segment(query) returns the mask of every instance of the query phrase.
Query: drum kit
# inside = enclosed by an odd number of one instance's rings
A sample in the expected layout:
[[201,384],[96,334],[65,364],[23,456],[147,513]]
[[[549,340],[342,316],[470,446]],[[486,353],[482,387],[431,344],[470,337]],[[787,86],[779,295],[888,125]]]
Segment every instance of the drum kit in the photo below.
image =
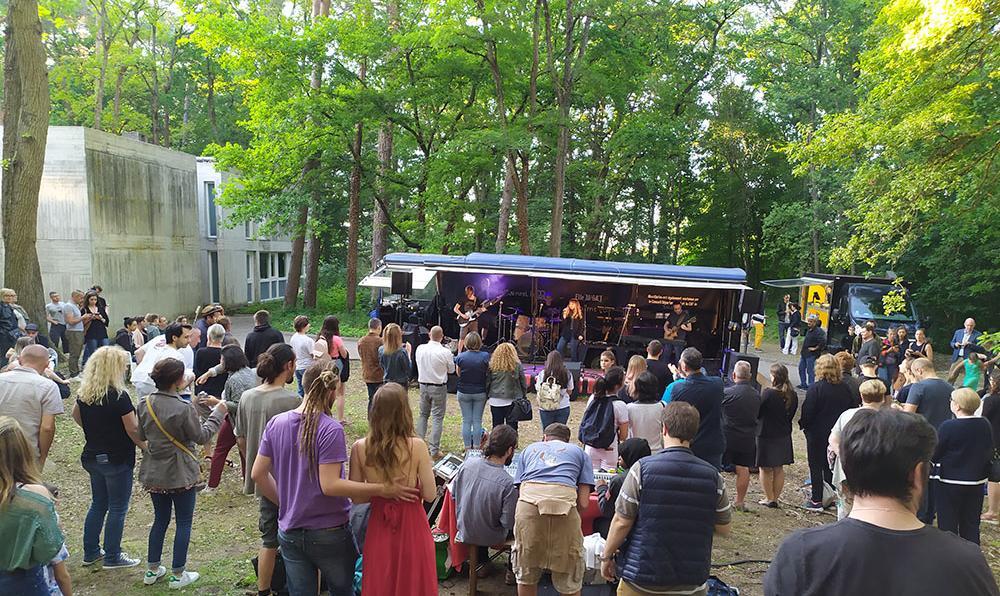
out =
[[556,347],[560,334],[560,328],[562,321],[560,308],[552,307],[545,307],[541,306],[536,316],[531,316],[518,307],[513,307],[506,314],[502,309],[498,316],[499,331],[498,336],[499,343],[509,341],[515,344],[520,358],[538,359],[543,358]]

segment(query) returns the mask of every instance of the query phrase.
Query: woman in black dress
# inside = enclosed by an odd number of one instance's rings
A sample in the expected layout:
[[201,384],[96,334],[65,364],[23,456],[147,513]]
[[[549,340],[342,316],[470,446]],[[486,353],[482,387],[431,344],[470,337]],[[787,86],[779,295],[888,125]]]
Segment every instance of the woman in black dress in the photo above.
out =
[[[983,398],[982,407],[982,416],[990,422],[995,452],[1000,451],[1000,370],[994,370],[990,376],[988,390]],[[997,522],[1000,517],[1000,482],[989,481],[988,486],[988,510],[981,517],[981,521]]]
[[811,499],[805,503],[804,508],[811,511],[822,511],[824,507],[824,485],[832,483],[832,470],[827,457],[828,439],[831,431],[839,416],[853,405],[853,399],[849,387],[843,383],[842,371],[832,355],[826,354],[817,359],[815,366],[816,381],[807,391],[803,402],[799,425],[805,435],[812,490]]
[[757,448],[756,463],[760,470],[760,480],[766,497],[758,503],[771,508],[777,508],[785,480],[783,466],[794,463],[791,434],[793,419],[798,407],[798,397],[788,378],[788,370],[784,364],[775,363],[770,366],[771,387],[763,389],[758,417],[760,421],[756,441]]

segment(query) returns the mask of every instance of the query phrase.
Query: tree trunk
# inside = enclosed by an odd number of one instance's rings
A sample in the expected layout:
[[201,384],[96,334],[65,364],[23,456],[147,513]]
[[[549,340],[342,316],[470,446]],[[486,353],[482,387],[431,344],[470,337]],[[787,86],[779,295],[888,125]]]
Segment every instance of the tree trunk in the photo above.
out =
[[214,87],[215,81],[215,74],[211,58],[206,56],[206,80],[207,92],[206,97],[207,113],[210,126],[211,136],[212,141],[217,143],[220,142],[216,111]]
[[[306,229],[308,224],[309,206],[304,205],[299,208],[299,213],[292,242],[292,248],[290,262],[288,268],[288,277],[284,299],[284,307],[295,307],[300,289],[300,281],[302,276]],[[307,164],[306,169],[311,167]],[[315,164],[310,166],[314,168]]]
[[18,291],[21,303],[35,322],[45,323],[44,294],[37,251],[37,223],[39,192],[46,147],[50,102],[45,51],[42,42],[42,31],[36,0],[10,0],[7,10],[4,61],[3,132],[3,175],[0,187],[0,204],[2,211],[4,249],[4,285]]
[[[303,306],[309,308],[315,308],[317,304],[318,281],[319,263],[322,251],[322,239],[318,232],[313,230],[310,239],[308,256],[306,268],[305,283],[303,293]],[[314,190],[313,195],[313,204],[317,204],[322,198],[318,190]]]
[[510,215],[512,203],[514,182],[513,171],[505,158],[504,163],[504,181],[499,214],[495,251],[498,255],[505,253],[509,232]]
[[521,156],[522,167],[520,176],[515,176],[515,186],[517,193],[517,210],[518,226],[520,249],[520,254],[525,255],[530,254],[530,240],[528,222],[528,192],[527,188],[528,170],[528,161],[526,157]]
[[549,252],[551,257],[560,257],[561,250],[564,197],[565,187],[565,172],[568,158],[569,140],[569,128],[567,122],[569,115],[568,105],[559,107],[560,121],[558,128],[556,148],[556,156],[554,168],[554,193],[552,205],[549,246]]
[[95,85],[94,114],[94,128],[97,130],[102,130],[103,107],[104,100],[105,82],[108,63],[108,57],[109,47],[106,38],[107,5],[105,0],[101,0],[99,5],[98,16],[98,29],[95,42],[97,50],[100,52],[100,60],[98,77]]
[[[347,264],[346,295],[346,307],[349,311],[356,307],[356,295],[358,279],[358,255],[359,233],[360,197],[362,169],[361,156],[363,136],[363,125],[359,122],[356,126],[355,137],[352,144],[351,150],[354,162],[352,168],[349,191],[349,219],[348,242],[346,260]],[[365,75],[365,66],[363,62],[362,69],[362,80]],[[375,205],[376,213],[381,211],[380,205]]]
[[121,121],[120,123],[122,89],[124,82],[125,75],[127,74],[128,68],[126,67],[120,67],[117,74],[113,103],[113,120],[114,132],[117,134],[121,132]]
[[[388,207],[395,203],[389,196],[387,183],[388,177],[395,171],[393,158],[394,136],[393,126],[391,122],[385,122],[379,130],[377,140],[378,166],[378,177],[375,191],[382,199],[382,204]],[[376,200],[373,211],[371,267],[372,271],[385,255],[388,248],[388,233],[387,226],[388,216]],[[400,26],[399,4],[397,0],[388,0],[386,6],[390,34],[398,33]],[[398,48],[391,47],[389,53],[394,54]]]

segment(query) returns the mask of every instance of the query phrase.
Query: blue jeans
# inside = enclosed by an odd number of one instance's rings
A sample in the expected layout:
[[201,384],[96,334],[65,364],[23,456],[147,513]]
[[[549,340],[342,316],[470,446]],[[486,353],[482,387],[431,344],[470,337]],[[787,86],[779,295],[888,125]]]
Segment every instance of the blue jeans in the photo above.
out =
[[556,423],[566,424],[568,421],[570,413],[570,407],[566,407],[561,409],[547,411],[539,409],[539,417],[541,425],[543,431],[549,424]]
[[358,553],[351,533],[346,525],[336,528],[314,530],[300,529],[292,529],[287,532],[279,530],[278,537],[284,562],[289,593],[292,596],[318,596],[317,571],[320,571],[327,584],[331,596],[354,596],[353,584],[355,568]]
[[480,445],[483,433],[482,420],[487,399],[486,393],[465,393],[458,391],[457,396],[462,415],[462,431],[463,446],[478,449]]
[[108,346],[110,342],[108,338],[99,339],[95,338],[93,339],[86,339],[81,366],[81,367],[85,366],[88,359],[99,347]]
[[[569,361],[579,362],[583,360],[582,347],[583,347],[580,341],[574,337],[573,339],[568,340],[563,337],[560,337],[555,350],[566,356]],[[564,351],[568,348],[568,354]]]
[[296,369],[294,374],[297,382],[298,394],[300,397],[304,397],[304,390],[302,381],[304,375],[305,369]]
[[99,558],[101,549],[100,540],[102,527],[104,531],[104,541],[105,561],[112,562],[117,560],[121,552],[121,542],[125,520],[129,507],[133,481],[133,465],[105,463],[85,459],[81,465],[89,473],[92,496],[92,501],[85,519],[83,541],[84,561],[91,561]]
[[154,511],[154,520],[149,532],[147,561],[151,566],[160,564],[165,536],[171,517],[171,508],[173,508],[176,521],[176,530],[173,544],[172,563],[171,569],[175,574],[181,572],[185,567],[190,538],[196,499],[197,489],[193,488],[180,493],[168,494],[150,493]]
[[28,596],[50,596],[50,591],[45,578],[44,565],[39,565],[27,570],[0,571],[0,593],[9,595]]
[[801,355],[798,367],[798,372],[801,385],[811,386],[815,381],[815,365],[817,358],[816,356],[807,354],[805,351]]
[[494,406],[490,406],[493,424],[492,425],[494,428],[502,424],[506,424],[517,430],[519,421],[514,413],[513,405],[500,407]]

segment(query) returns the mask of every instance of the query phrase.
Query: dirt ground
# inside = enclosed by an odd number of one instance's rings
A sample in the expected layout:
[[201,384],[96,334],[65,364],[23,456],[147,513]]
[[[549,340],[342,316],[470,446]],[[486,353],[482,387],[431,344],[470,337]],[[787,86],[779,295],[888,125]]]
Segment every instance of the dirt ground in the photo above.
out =
[[[255,580],[249,560],[255,555],[258,542],[256,500],[240,493],[239,469],[226,468],[219,491],[210,495],[199,495],[189,555],[189,568],[203,574],[200,582],[183,591],[190,594],[225,595],[255,594]],[[735,513],[731,537],[714,539],[713,573],[748,596],[761,596],[766,563],[740,563],[749,560],[770,560],[783,538],[796,529],[835,521],[835,515],[811,513],[797,507],[805,499],[800,488],[808,475],[803,434],[793,433],[796,463],[786,469],[787,482],[779,509],[766,509],[755,504],[763,496],[758,481],[754,478],[746,501],[752,510],[748,513]],[[58,418],[56,439],[44,479],[58,486],[61,493],[58,506],[71,557],[68,562],[78,595],[152,595],[174,593],[163,583],[147,588],[141,583],[142,567],[123,570],[96,571],[81,566],[83,520],[90,502],[89,481],[78,460],[83,444],[82,432],[67,415]],[[123,550],[144,560],[152,514],[149,497],[136,485],[123,539]],[[365,417],[366,390],[358,378],[348,383],[347,411],[349,440],[365,435],[367,428]],[[445,451],[461,451],[459,408],[450,397],[443,440]],[[1000,571],[1000,531],[997,526],[983,525],[983,549],[994,572]],[[503,585],[501,573],[478,583],[481,594],[514,594],[514,588]],[[467,579],[458,575],[440,583],[440,595],[467,595]],[[539,439],[540,429],[537,420],[521,425],[521,446]],[[793,357],[781,355],[776,348],[765,346],[761,367],[763,371],[776,358],[794,366]],[[576,429],[583,412],[583,401],[575,401],[569,426]],[[169,528],[163,558],[169,560],[173,530]],[[730,493],[735,494],[734,476],[727,475]],[[411,399],[416,406],[416,389],[410,389]]]

